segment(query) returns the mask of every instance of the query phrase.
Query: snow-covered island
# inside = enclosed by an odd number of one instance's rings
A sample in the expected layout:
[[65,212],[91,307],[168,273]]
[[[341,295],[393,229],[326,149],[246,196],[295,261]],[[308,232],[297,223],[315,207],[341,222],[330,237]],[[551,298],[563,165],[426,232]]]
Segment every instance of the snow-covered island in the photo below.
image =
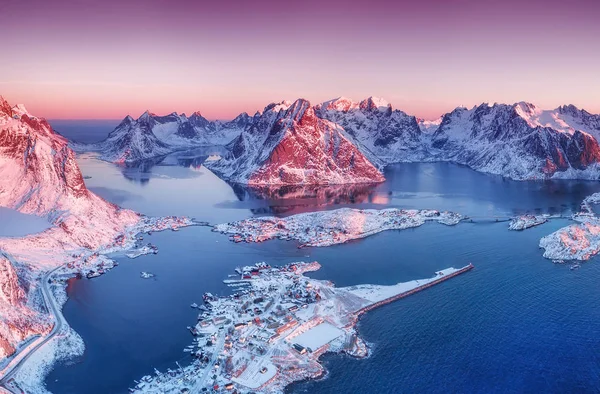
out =
[[231,235],[230,239],[235,242],[260,242],[276,238],[287,240],[297,240],[301,246],[328,246],[347,242],[354,239],[364,238],[386,230],[401,230],[420,226],[429,220],[447,225],[455,225],[465,218],[461,214],[450,212],[442,212],[435,210],[406,210],[394,208],[378,210],[372,209],[360,209],[342,208],[337,210],[303,213],[283,218],[273,217],[256,217],[230,223],[215,225],[213,231]]
[[322,376],[325,371],[318,357],[327,352],[343,352],[356,357],[368,356],[369,349],[357,334],[355,326],[362,313],[412,294],[468,271],[474,267],[470,264],[460,269],[448,268],[438,272],[432,277],[389,286],[365,285],[337,288],[329,281],[313,279],[303,274],[321,268],[318,262],[298,262],[279,268],[273,268],[263,263],[238,269],[241,279],[237,281],[225,280],[231,285],[246,285],[230,296],[218,297],[206,292],[197,325],[189,328],[195,338],[192,345],[183,350],[196,358],[189,366],[145,376],[129,391],[141,393],[196,393],[206,391],[235,390],[239,393],[279,393],[292,382]]
[[509,230],[521,231],[526,229],[546,223],[550,217],[547,213],[542,215],[523,215],[512,218],[509,224]]
[[600,252],[600,218],[592,210],[591,205],[596,204],[600,202],[600,193],[596,193],[585,198],[581,205],[582,211],[573,215],[572,219],[578,223],[564,227],[541,239],[539,246],[545,250],[543,256],[549,259],[560,260],[587,260]]

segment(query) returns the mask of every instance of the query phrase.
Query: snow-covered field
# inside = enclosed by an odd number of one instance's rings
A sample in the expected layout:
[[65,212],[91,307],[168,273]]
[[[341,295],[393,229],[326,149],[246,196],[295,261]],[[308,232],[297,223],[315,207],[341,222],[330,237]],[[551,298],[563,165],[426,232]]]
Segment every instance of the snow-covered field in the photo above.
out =
[[342,208],[335,210],[296,214],[285,218],[271,217],[258,217],[214,226],[213,231],[230,235],[230,239],[235,242],[260,242],[271,239],[278,238],[288,240],[297,240],[301,246],[328,246],[347,242],[354,239],[364,238],[386,230],[401,230],[420,226],[429,220],[447,225],[455,225],[464,219],[462,215],[451,212],[442,212],[434,210],[405,210],[393,208],[380,210],[369,209],[363,210],[347,208]]

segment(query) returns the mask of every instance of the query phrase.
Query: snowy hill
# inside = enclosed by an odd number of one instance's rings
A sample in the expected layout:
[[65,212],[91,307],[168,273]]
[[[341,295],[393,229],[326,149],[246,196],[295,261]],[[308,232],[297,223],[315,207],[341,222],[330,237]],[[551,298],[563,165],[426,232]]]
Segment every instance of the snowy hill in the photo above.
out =
[[267,106],[262,114],[255,115],[252,125],[228,146],[232,152],[220,160],[204,164],[210,169],[224,178],[236,183],[255,185],[334,184],[380,182],[384,180],[383,175],[361,152],[339,125],[319,117],[308,101],[300,99],[292,104],[284,102]]

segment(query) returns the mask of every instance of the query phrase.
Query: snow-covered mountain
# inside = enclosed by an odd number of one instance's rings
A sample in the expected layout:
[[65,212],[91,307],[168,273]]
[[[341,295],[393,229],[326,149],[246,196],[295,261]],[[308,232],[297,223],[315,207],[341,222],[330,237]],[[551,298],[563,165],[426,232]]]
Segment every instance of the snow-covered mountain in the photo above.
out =
[[[205,164],[223,177],[234,182],[264,184],[269,181],[278,184],[305,183],[357,183],[376,181],[372,174],[357,174],[357,179],[351,180],[351,172],[340,162],[339,151],[327,151],[330,142],[335,144],[338,140],[358,148],[360,155],[354,154],[379,168],[390,163],[424,161],[449,161],[466,165],[476,170],[500,175],[515,179],[574,178],[596,179],[600,177],[598,146],[600,135],[600,117],[569,104],[552,110],[542,110],[529,103],[482,105],[469,109],[460,107],[434,121],[421,120],[394,108],[383,99],[371,97],[358,102],[342,97],[310,107],[309,113],[317,134],[335,138],[321,146],[302,142],[316,140],[308,133],[298,133],[298,122],[289,119],[290,102],[273,103],[251,117],[245,113],[230,122],[209,121],[196,112],[189,117],[175,113],[165,116],[158,116],[146,112],[136,120],[128,117],[101,143],[93,148],[101,152],[101,158],[114,162],[133,163],[201,146],[226,145],[230,151],[221,161]],[[289,149],[299,150],[299,155],[292,158]]]
[[426,156],[422,142],[422,133],[415,117],[395,109],[383,99],[370,97],[360,102],[354,102],[349,99],[341,97],[336,99],[324,102],[316,107],[316,111],[319,116],[342,126],[346,132],[354,137],[360,144],[363,151],[367,155],[372,152],[376,158],[386,164],[390,163],[423,160]]
[[300,99],[292,104],[284,102],[267,106],[262,114],[255,114],[252,125],[229,145],[231,153],[220,160],[204,163],[208,168],[222,177],[233,182],[254,185],[333,184],[382,182],[384,178],[380,171],[361,152],[340,126],[317,115],[316,110],[307,100]]
[[96,249],[103,245],[113,244],[116,238],[127,227],[138,223],[140,216],[133,212],[121,209],[90,192],[86,187],[72,151],[63,137],[55,133],[45,120],[32,115],[21,105],[12,107],[0,96],[0,206],[11,208],[24,213],[33,214],[47,218],[54,226],[41,233],[31,235],[21,238],[0,238],[0,359],[14,351],[15,344],[32,335],[47,332],[50,327],[45,312],[35,300],[36,286],[35,282],[40,270],[53,268],[65,262],[60,253],[66,250]]
[[499,104],[490,105],[482,104],[471,109],[459,108],[443,116],[441,124],[426,143],[430,154],[428,160],[435,161],[450,161],[466,165],[479,171],[501,175],[515,179],[539,179],[552,177],[583,178],[597,179],[599,174],[600,148],[596,139],[581,128],[594,132],[596,118],[571,106],[563,107],[553,111],[543,111],[528,103],[521,102],[513,105]]
[[127,116],[109,135],[106,140],[92,146],[85,146],[74,144],[74,148],[80,151],[92,150],[99,151],[103,160],[120,163],[130,163],[166,155],[172,152],[204,146],[226,145],[239,135],[249,124],[252,119],[248,114],[243,113],[231,121],[209,121],[198,112],[193,113],[189,118],[184,114],[173,113],[165,116],[158,116],[147,111],[137,119]]
[[[73,152],[69,147],[66,139],[56,133],[45,120],[29,114],[23,106],[10,107],[6,101],[0,98],[0,183],[0,206],[11,208],[24,213],[47,217],[50,221],[66,231],[70,231],[77,234],[80,245],[88,244],[92,246],[111,240],[116,227],[121,228],[124,223],[133,223],[138,220],[138,215],[126,210],[122,210],[87,190]],[[94,224],[94,229],[88,233],[84,230],[91,225],[87,221]]]

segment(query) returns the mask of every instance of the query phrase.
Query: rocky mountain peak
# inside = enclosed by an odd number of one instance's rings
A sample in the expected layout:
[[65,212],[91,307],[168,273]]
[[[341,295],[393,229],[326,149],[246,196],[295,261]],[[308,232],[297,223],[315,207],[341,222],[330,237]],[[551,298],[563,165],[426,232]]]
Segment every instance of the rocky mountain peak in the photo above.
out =
[[373,110],[386,111],[391,108],[391,104],[390,104],[385,100],[381,98],[371,96],[364,100],[360,102],[359,107],[363,110]]

